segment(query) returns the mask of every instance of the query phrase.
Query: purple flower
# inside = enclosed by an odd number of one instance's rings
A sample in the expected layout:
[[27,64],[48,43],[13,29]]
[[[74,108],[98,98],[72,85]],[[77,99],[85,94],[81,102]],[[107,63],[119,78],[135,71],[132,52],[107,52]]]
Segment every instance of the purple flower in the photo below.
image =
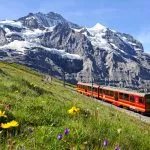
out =
[[120,150],[119,146],[117,146],[116,145],[115,150]]
[[33,133],[33,128],[29,127],[28,129],[30,133]]
[[64,130],[64,134],[67,135],[70,131],[71,130],[67,128]]
[[104,140],[103,145],[104,146],[108,146],[108,140]]
[[61,140],[62,138],[62,134],[59,134],[58,136],[58,140]]

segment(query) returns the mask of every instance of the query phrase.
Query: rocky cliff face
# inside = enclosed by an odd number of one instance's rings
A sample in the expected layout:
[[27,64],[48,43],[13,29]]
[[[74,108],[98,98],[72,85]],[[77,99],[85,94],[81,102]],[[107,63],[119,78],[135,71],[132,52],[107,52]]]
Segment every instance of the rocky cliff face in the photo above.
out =
[[3,45],[5,45],[7,42],[7,40],[5,36],[6,32],[3,30],[4,29],[0,27],[0,46]]
[[65,19],[59,14],[52,12],[47,13],[49,14],[44,14],[40,12],[34,14],[33,13],[29,13],[27,16],[19,18],[17,21],[19,21],[23,24],[22,25],[31,29],[38,29],[36,28],[44,29],[48,27],[51,27],[56,25],[60,23],[61,24],[67,24],[71,27],[75,28],[79,28],[81,27],[76,24],[70,22]]
[[51,12],[47,14],[38,13],[34,14],[32,13],[15,21],[0,21],[0,59],[5,60],[14,61],[51,74],[59,78],[63,78],[63,72],[66,72],[66,79],[70,82],[74,83],[78,81],[92,82],[92,80],[97,83],[101,84],[105,84],[136,89],[150,89],[150,55],[145,53],[142,44],[138,41],[128,34],[118,32],[110,29],[100,24],[96,24],[93,28],[83,28],[64,19],[61,15]]

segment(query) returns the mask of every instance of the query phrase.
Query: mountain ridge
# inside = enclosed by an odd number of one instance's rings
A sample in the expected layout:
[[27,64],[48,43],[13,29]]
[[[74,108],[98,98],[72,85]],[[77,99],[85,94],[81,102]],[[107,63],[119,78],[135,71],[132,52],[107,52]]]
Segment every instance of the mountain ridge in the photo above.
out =
[[[148,88],[150,84],[150,55],[145,53],[142,44],[129,34],[123,33],[113,30],[98,23],[94,27],[88,28],[82,27],[76,24],[70,22],[65,19],[60,15],[52,12],[46,14],[40,13],[30,13],[26,16],[13,21],[0,21],[0,54],[2,60],[9,60],[24,64],[31,67],[50,73],[54,75],[58,75],[57,77],[63,78],[63,72],[66,71],[66,79],[70,82],[75,83],[78,81],[90,82],[94,81],[100,84],[107,84],[124,87],[138,89]],[[67,56],[71,55],[73,57],[63,57],[63,54]],[[45,68],[46,69],[41,69],[40,64]],[[54,55],[53,50],[58,50]],[[63,53],[59,52],[63,49]],[[58,60],[61,61],[61,63],[58,63]],[[51,70],[50,72],[47,70]]]

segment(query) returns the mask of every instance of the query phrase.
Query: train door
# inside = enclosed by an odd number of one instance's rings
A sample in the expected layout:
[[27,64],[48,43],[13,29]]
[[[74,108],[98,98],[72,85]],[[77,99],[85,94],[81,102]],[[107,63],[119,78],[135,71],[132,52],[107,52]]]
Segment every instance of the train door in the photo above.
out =
[[118,102],[118,92],[115,92],[114,98],[116,102],[117,100]]

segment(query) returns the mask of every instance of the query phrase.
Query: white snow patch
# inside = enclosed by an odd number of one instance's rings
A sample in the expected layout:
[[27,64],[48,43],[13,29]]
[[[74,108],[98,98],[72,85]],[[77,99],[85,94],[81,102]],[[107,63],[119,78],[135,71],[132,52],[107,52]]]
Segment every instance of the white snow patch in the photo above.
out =
[[70,28],[72,29],[76,32],[82,32],[80,31],[84,29],[85,28],[80,29]]
[[46,32],[44,31],[39,29],[29,30],[31,29],[26,29],[24,33],[23,34],[23,35],[31,38],[32,37],[36,37]]
[[111,43],[110,43],[115,49],[119,49],[115,44]]
[[144,51],[142,49],[134,47],[135,51]]
[[31,17],[27,17],[26,20],[35,19],[35,17],[33,16],[29,16]]
[[4,30],[6,33],[7,34],[11,33],[11,32],[8,28],[4,28]]
[[100,31],[102,31],[103,29],[103,31],[107,29],[107,28],[99,23],[96,24],[96,25],[91,28],[89,28],[89,30]]
[[135,46],[136,44],[132,42],[128,41],[128,43]]
[[0,25],[11,25],[12,26],[21,28],[22,27],[22,23],[18,21],[6,20],[2,21],[0,21]]
[[7,33],[6,36],[8,38],[12,35],[20,36],[21,38],[22,34],[18,32],[9,32],[11,33]]
[[113,32],[115,33],[118,32],[112,29],[109,29]]
[[18,51],[23,53],[27,48],[30,48],[35,45],[32,43],[30,43],[26,41],[22,41],[14,40],[14,41],[5,45],[0,47],[2,49],[10,49]]
[[79,55],[75,54],[66,53],[66,51],[62,56],[62,57],[66,57],[70,59],[82,59]]
[[6,32],[5,36],[6,34],[6,37],[10,37],[8,36],[15,35],[22,36],[22,33],[20,32],[16,32],[9,30],[11,29],[5,28],[4,27],[4,31]]
[[120,37],[124,40],[127,40],[127,38],[125,37]]
[[53,27],[45,27],[46,29],[46,31],[52,32],[56,26],[51,26]]
[[110,49],[109,45],[106,39],[104,38],[106,30],[107,30],[107,28],[99,24],[96,24],[95,26],[91,28],[87,28],[87,29],[91,36],[88,36],[85,34],[89,39],[91,42],[93,46],[106,49]]
[[106,39],[104,37],[107,30],[108,29],[104,26],[98,23],[93,27],[91,28],[86,28],[87,30],[90,34],[90,36],[85,32],[81,33],[83,34],[91,41],[92,45],[96,48],[98,47],[99,48],[103,48],[107,50],[110,50],[111,49],[110,45]]
[[42,35],[47,31],[45,30],[36,29],[30,30],[31,29],[27,29],[21,34],[23,34],[23,38],[27,41],[33,43],[39,43],[40,42],[38,36]]
[[82,57],[76,54],[71,54],[64,51],[66,50],[60,50],[62,49],[59,50],[54,48],[50,48],[39,45],[39,47],[40,47],[48,51],[50,51],[54,53],[56,53],[60,55],[64,58],[66,57],[70,59],[80,59],[81,61]]

